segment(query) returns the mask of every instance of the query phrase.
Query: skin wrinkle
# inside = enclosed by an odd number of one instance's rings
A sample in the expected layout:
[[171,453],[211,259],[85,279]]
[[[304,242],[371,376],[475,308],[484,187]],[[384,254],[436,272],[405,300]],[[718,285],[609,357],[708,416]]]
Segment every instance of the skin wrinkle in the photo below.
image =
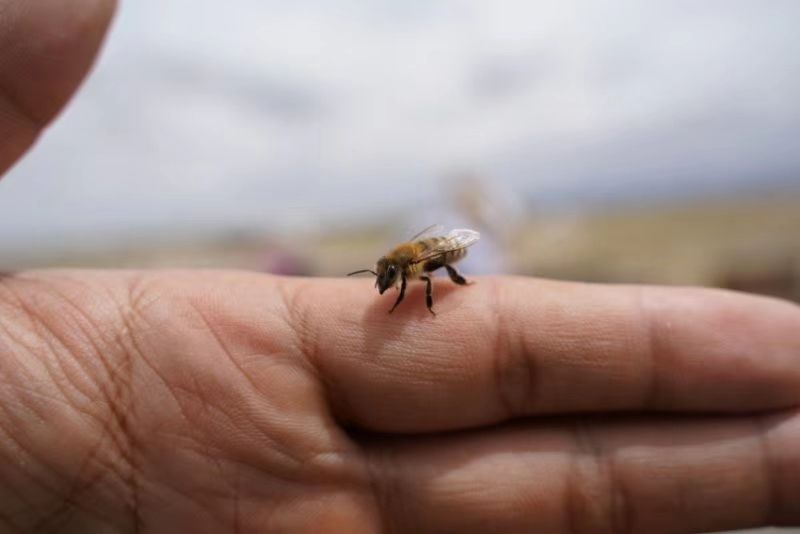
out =
[[32,528],[33,533],[57,529],[67,523],[76,512],[80,511],[92,517],[113,524],[91,506],[83,505],[80,501],[81,495],[89,491],[105,477],[106,472],[100,471],[91,477],[81,480],[81,473],[94,458],[104,441],[104,434],[98,440],[97,444],[88,454],[82,463],[72,484],[66,493],[61,493],[59,497],[60,502],[56,505],[52,511],[42,517]]
[[513,358],[516,353],[511,347],[511,342],[508,335],[502,335],[509,331],[507,322],[503,320],[503,313],[500,304],[499,292],[501,291],[499,285],[494,285],[492,295],[492,305],[491,309],[495,325],[495,339],[493,343],[494,351],[494,377],[497,394],[498,402],[504,412],[501,417],[512,418],[519,413],[516,402],[511,399],[512,395],[507,390],[508,380],[506,376],[506,369],[514,366],[504,365],[504,361]]
[[[133,333],[137,331],[136,326],[134,322],[138,320],[146,327],[147,323],[143,313],[137,309],[137,300],[131,295],[129,307],[125,311],[123,320],[126,325],[126,330],[129,334],[126,339],[131,343],[125,350],[133,350],[135,359],[145,365],[156,377],[170,394],[181,412],[185,422],[190,422],[189,417],[181,407],[181,403],[172,391],[166,379],[152,363],[144,355],[145,353],[139,345],[137,338]],[[130,291],[133,292],[133,286]]]
[[[344,458],[340,452],[333,453],[316,451],[310,456],[303,457],[300,466],[306,471],[320,472],[320,476],[316,483],[318,487],[331,487],[336,484],[342,484],[346,482],[340,475],[332,478],[328,466],[329,462],[320,463],[316,460],[324,459],[331,454],[336,454],[337,457]],[[213,331],[212,336],[216,337],[218,345],[222,346],[231,361],[236,367],[240,375],[244,377],[255,393],[259,391],[252,379],[239,364],[236,356],[232,354],[232,349],[227,347],[220,334],[212,325],[211,321],[203,311],[194,306],[194,312],[200,314],[206,329]],[[279,477],[280,472],[276,469],[281,466],[282,462],[276,463],[271,462],[269,466],[247,462],[242,463],[248,465],[263,476],[268,476],[274,479],[282,479],[293,484],[301,483],[295,474],[287,472]],[[272,444],[266,449],[273,451],[280,450],[289,451],[284,447],[279,445],[270,434],[262,432],[262,436],[269,439]],[[186,419],[191,420],[191,416],[182,410]],[[174,394],[179,389],[173,384]],[[203,397],[203,393],[199,393],[199,397]],[[291,471],[297,470],[294,467]]]
[[[281,458],[289,461],[292,467],[287,470],[292,473],[303,469],[305,459],[294,455],[285,443],[281,443],[264,431],[261,431],[261,435],[270,445],[273,450],[278,453]],[[234,362],[235,358],[231,354],[226,353],[228,360],[231,361],[239,373],[246,377],[247,382],[256,393],[258,389],[252,380],[236,362]],[[201,390],[194,392],[193,397],[200,399],[201,404],[207,410],[209,406]],[[219,407],[216,409],[224,414],[227,419],[234,423],[235,419]],[[294,480],[291,475],[284,474],[282,480]],[[218,335],[214,333],[211,334],[217,339],[217,343],[222,343]],[[184,389],[179,386],[172,386],[178,389]],[[196,378],[192,379],[197,383]],[[207,328],[211,329],[210,324]]]
[[372,462],[365,460],[365,465],[368,475],[369,487],[381,532],[385,533],[389,533],[393,532],[392,524],[387,513],[388,505],[386,501],[385,493],[381,491],[382,486],[377,481],[378,476],[372,466]]
[[768,429],[765,424],[764,417],[753,417],[753,423],[761,461],[761,467],[763,471],[765,498],[765,503],[762,521],[762,524],[769,525],[779,524],[776,506],[778,496],[777,487],[775,483],[774,470],[771,460],[772,456],[768,441]]
[[[566,522],[565,520],[567,534],[580,534],[578,528],[579,502],[578,504],[579,497],[578,488],[585,486],[577,481],[578,477],[586,478],[586,474],[580,475],[579,464],[581,457],[585,455],[584,450],[587,446],[583,443],[584,439],[580,434],[582,431],[580,423],[576,423],[573,428],[573,439],[579,448],[579,452],[570,455],[570,461],[569,476],[564,488],[565,490],[561,500],[565,503]],[[592,461],[597,465],[597,459],[593,456]]]
[[[273,479],[281,482],[290,488],[290,494],[295,495],[300,492],[308,496],[324,492],[328,488],[324,483],[311,487],[293,478],[282,478],[277,476]],[[206,511],[205,503],[197,498],[203,496],[197,493],[193,494],[188,493],[175,484],[170,483],[167,479],[167,484],[161,487],[169,491],[171,495],[176,495],[194,507],[199,506],[201,510]],[[249,471],[263,475],[263,467],[234,458],[226,458],[226,462],[236,466],[244,467]],[[228,527],[231,521],[225,518],[230,514],[212,514],[213,521],[220,527]],[[265,501],[265,506],[259,510],[270,517],[275,514],[278,507],[276,502],[271,508]],[[268,485],[264,485],[264,489],[275,490]],[[281,495],[286,494],[285,488],[281,488]],[[196,450],[196,454],[203,455],[203,451]],[[260,529],[268,528],[262,523]],[[229,494],[219,496],[228,498]],[[284,497],[290,500],[291,497]],[[269,476],[274,475],[270,472]]]
[[[53,529],[65,524],[76,511],[80,511],[90,516],[105,520],[99,512],[82,504],[79,499],[80,495],[94,487],[96,483],[102,480],[108,472],[114,472],[108,465],[101,463],[104,468],[88,478],[80,476],[90,463],[96,460],[98,452],[105,441],[107,433],[102,433],[98,438],[94,447],[90,449],[78,469],[69,488],[65,491],[60,489],[50,489],[51,494],[59,502],[53,508],[53,510],[39,519],[32,529],[34,531],[48,530],[48,525],[52,524]],[[56,470],[51,467],[52,474],[57,474]],[[46,464],[40,458],[40,464]],[[39,487],[46,487],[41,482]]]
[[[178,392],[183,392],[188,393],[194,398],[199,398],[202,405],[207,402],[201,393],[190,391],[183,387],[175,384],[171,384],[151,362],[145,357],[143,352],[135,341],[133,343],[137,348],[139,358],[159,379],[164,387],[173,399],[182,416],[183,420],[189,427],[193,427],[193,417],[189,415],[183,403],[178,396]],[[286,478],[277,475],[277,473],[270,474],[284,481],[295,481],[291,478]],[[277,445],[270,437],[269,439],[273,445]],[[260,471],[264,470],[260,467],[256,467]],[[283,454],[280,450],[279,453]]]
[[[225,476],[224,469],[218,455],[213,454],[210,441],[206,441],[202,444],[198,444],[203,448],[203,452],[206,456],[208,461],[214,466],[221,480],[225,481],[226,485],[230,486]],[[209,420],[211,416],[211,407],[204,395],[198,395],[202,410]],[[193,374],[192,378],[194,385],[194,391],[198,392],[203,391],[196,378]]]
[[[584,532],[608,532],[621,534],[628,530],[621,530],[615,520],[612,497],[613,491],[603,491],[604,499],[600,506],[601,510],[600,517],[586,509],[585,501],[594,498],[597,494],[587,495],[580,493],[585,488],[614,488],[613,473],[610,467],[610,459],[594,437],[592,425],[583,418],[578,418],[570,427],[575,450],[570,456],[570,475],[566,485],[564,498],[569,534],[580,534]],[[582,467],[581,462],[588,460],[591,464],[588,469]],[[581,528],[592,524],[588,531]],[[591,476],[586,471],[592,471]]]
[[[105,477],[106,473],[112,473],[120,480],[125,482],[126,487],[130,488],[136,475],[132,455],[129,451],[133,448],[128,442],[127,419],[126,413],[118,407],[119,400],[111,398],[104,394],[110,412],[108,418],[102,420],[93,414],[88,414],[94,419],[100,422],[101,432],[96,442],[86,454],[67,493],[71,497],[64,500],[64,506],[77,502],[79,497],[91,489]],[[103,460],[102,453],[110,453],[106,445],[108,439],[113,446],[111,457],[122,460],[122,466],[118,468],[113,460],[107,461]],[[81,474],[87,471],[90,464],[97,464],[105,469],[87,479]]]
[[302,356],[301,361],[304,370],[309,373],[321,387],[327,410],[326,418],[339,424],[340,428],[347,428],[353,420],[353,412],[346,399],[346,395],[335,395],[336,386],[332,377],[322,372],[320,360],[324,355],[318,334],[314,335],[312,325],[327,318],[315,317],[313,313],[314,308],[309,300],[304,297],[305,291],[303,284],[298,285],[296,279],[288,280],[283,278],[278,280],[277,287],[283,306],[286,325],[289,331],[293,334],[291,338],[297,348],[297,352]]
[[[11,307],[14,312],[20,312],[29,325],[20,325],[21,329],[29,331],[33,331],[35,328],[36,319],[32,316],[30,311],[21,297],[13,286],[13,284],[19,283],[19,278],[15,277],[11,278],[0,278],[0,288],[5,288],[5,292],[14,302],[12,303],[6,298],[1,301]],[[31,345],[19,338],[18,343],[33,353],[40,344]],[[18,323],[20,318],[18,313],[11,314],[15,318],[15,322]],[[37,336],[36,341],[42,342]],[[11,332],[10,328],[6,327]]]
[[[228,455],[224,458],[224,462],[234,464],[238,466],[244,467],[248,470],[261,476],[266,476],[287,486],[302,487],[305,482],[294,476],[287,475],[280,471],[266,471],[261,463],[255,463],[242,456]],[[206,455],[211,453],[207,451],[208,447],[199,444],[197,448],[190,449],[184,446],[184,450],[190,450],[202,457],[207,461],[213,461]],[[220,454],[224,453],[224,449],[218,449]],[[217,461],[222,462],[218,457]],[[197,440],[192,441],[197,442]]]
[[[206,325],[206,329],[214,338],[226,357],[250,386],[254,392],[258,393],[260,391],[257,385],[242,367],[236,358],[231,352],[204,314],[195,306],[190,304],[200,318]],[[285,443],[281,443],[267,433],[262,431],[262,435],[284,459],[289,460],[293,467],[293,470],[300,471],[308,464],[309,458],[317,455],[320,451],[311,451],[310,457],[302,457],[293,453],[291,448]]]
[[[110,411],[108,420],[98,420],[96,415],[77,406],[78,412],[86,414],[92,419],[99,421],[102,428],[100,435],[93,446],[87,452],[78,469],[71,484],[62,497],[60,505],[48,515],[42,518],[35,528],[42,529],[45,525],[61,523],[63,518],[72,514],[70,509],[75,506],[81,494],[89,490],[108,473],[112,473],[121,478],[126,477],[117,471],[113,464],[101,461],[99,463],[103,468],[87,478],[86,474],[90,465],[96,462],[101,451],[107,452],[105,444],[107,438],[111,439],[124,463],[128,460],[118,434],[124,434],[124,419],[117,407],[117,400],[109,396],[103,383],[98,385]],[[61,375],[65,377],[69,375],[62,363],[59,354],[74,353],[68,347],[69,343],[62,339],[56,328],[42,320],[20,299],[20,303],[34,320],[34,325],[40,325],[53,335],[62,350],[57,350],[53,344],[47,341],[49,348],[61,370]],[[108,371],[108,365],[102,355],[103,351],[96,344],[91,333],[84,326],[78,325],[84,338],[83,345],[94,349],[94,355]],[[73,302],[62,293],[53,290],[53,286],[46,286],[46,292],[53,293],[87,321],[92,322]],[[68,399],[69,395],[60,385],[60,379],[51,373],[52,381],[60,390],[64,399]],[[111,422],[116,419],[121,430],[115,430]],[[116,383],[113,372],[109,370],[110,375],[109,380]]]
[[[130,502],[128,506],[133,522],[134,532],[139,532],[141,524],[139,497],[139,468],[137,464],[137,447],[135,434],[130,427],[130,420],[136,416],[136,409],[134,405],[134,397],[132,393],[133,365],[130,353],[122,350],[124,361],[120,365],[128,370],[127,376],[117,380],[112,380],[112,384],[117,384],[119,388],[119,394],[115,403],[110,406],[120,434],[120,439],[113,439],[116,447],[116,452],[122,460],[127,471],[124,479],[127,484]],[[114,431],[110,430],[110,435],[115,436]]]
[[395,468],[392,464],[393,458],[391,449],[381,451],[381,454],[377,454],[378,450],[376,447],[369,447],[366,443],[362,443],[361,447],[364,453],[364,462],[367,470],[369,484],[382,533],[391,533],[400,530],[393,528],[404,523],[394,518],[401,518],[406,519],[408,518],[395,512],[391,496],[398,491],[395,485],[397,478],[391,471]]
[[[129,415],[134,413],[132,403],[131,387],[132,373],[132,362],[128,351],[122,351],[122,360],[115,368],[104,355],[105,351],[95,340],[91,332],[81,326],[85,340],[94,352],[95,359],[101,364],[107,375],[105,381],[96,381],[98,389],[103,397],[110,412],[108,419],[102,421],[102,434],[95,450],[99,450],[105,438],[110,438],[114,445],[116,454],[123,462],[123,469],[127,470],[127,474],[117,474],[123,479],[127,480],[129,486],[134,487],[135,469],[132,455],[133,445],[131,444],[132,436],[128,429],[128,421]],[[48,289],[55,292],[70,306],[72,310],[90,324],[94,321],[63,293],[56,290],[51,285]],[[93,460],[93,454],[88,454],[86,464]],[[79,361],[83,358],[79,356],[74,359]],[[133,509],[136,510],[134,497]]]
[[234,473],[234,479],[232,485],[233,486],[232,493],[232,497],[234,508],[233,526],[233,530],[234,534],[238,534],[242,532],[241,527],[240,495],[239,480],[238,476]]
[[[131,317],[137,316],[144,321],[145,310],[163,298],[158,289],[151,289],[146,281],[140,278],[130,286],[131,301],[130,310]],[[134,344],[142,362],[155,374],[156,374],[175,401],[185,423],[192,427],[193,418],[187,413],[183,404],[177,395],[179,391],[190,393],[192,397],[198,398],[206,408],[210,407],[203,395],[197,392],[192,392],[175,384],[171,384],[144,355],[144,351],[134,339]],[[259,473],[265,473],[264,467],[241,460],[230,458],[226,461],[247,467]],[[269,476],[284,483],[298,484],[297,480],[293,477],[286,477],[271,469]],[[195,499],[174,484],[168,484],[170,490],[181,495],[188,501],[196,503]],[[150,291],[157,295],[143,304],[141,302]],[[136,331],[135,325],[129,324],[128,330]],[[211,330],[210,325],[204,316],[200,318],[206,322],[207,327]],[[266,436],[271,441],[273,445],[277,445],[270,436]],[[218,524],[223,525],[220,519],[214,519]],[[206,457],[207,461],[218,461],[215,459]],[[202,454],[207,457],[207,452],[203,449]],[[216,333],[212,331],[212,335],[216,337]],[[250,385],[255,387],[251,381]]]
[[[131,361],[130,370],[132,383],[134,373],[133,362],[138,360],[157,377],[175,402],[185,422],[190,420],[179,400],[166,380],[146,357],[134,333],[136,329],[134,323],[137,319],[143,321],[146,326],[145,311],[161,297],[157,294],[151,301],[142,302],[147,294],[145,290],[147,281],[144,276],[136,277],[127,284],[128,303],[121,311],[124,328],[128,335],[124,337],[129,343],[122,342],[123,352],[129,354],[125,357]],[[141,529],[143,525],[140,491],[141,482],[134,475],[128,488],[133,500],[131,513],[134,519],[134,528]],[[137,466],[135,459],[143,452],[131,449],[131,460],[132,474],[141,469]],[[136,444],[133,433],[129,431],[129,439],[132,446]]]
[[[95,457],[86,457],[78,471],[75,481],[73,481],[73,486],[76,484],[84,467],[93,461],[97,461],[105,470],[115,473],[115,468],[112,463],[104,462]],[[60,497],[63,492],[38,481],[35,477],[28,475],[34,482],[38,482],[41,488],[48,490],[53,496],[58,496]],[[5,430],[2,431],[15,443],[19,451],[24,451],[31,458],[35,459],[33,455],[29,454],[22,444],[14,438],[12,434]],[[104,441],[106,436],[105,432],[98,438],[98,442],[93,451],[97,451]]]
[[[213,513],[199,502],[197,494],[189,494],[182,490],[175,484],[167,483],[158,487],[169,493],[169,498],[164,500],[174,507],[173,499],[178,498],[189,504],[193,509],[202,514],[204,518],[208,518],[214,522],[218,527],[223,528],[228,527],[228,522],[218,517],[218,514]],[[207,526],[203,520],[202,525]]]
[[305,289],[302,284],[294,284],[290,289],[286,280],[279,280],[276,284],[283,306],[287,329],[294,334],[293,341],[297,354],[301,355],[307,369],[313,371],[317,379],[320,374],[317,368],[317,364],[319,357],[319,341],[310,327],[309,315],[311,308],[304,299]]
[[337,388],[333,383],[333,379],[320,370],[320,358],[324,357],[319,335],[314,333],[313,324],[326,318],[315,317],[313,313],[313,300],[305,297],[308,286],[293,279],[280,278],[277,284],[278,292],[284,307],[287,328],[294,335],[290,337],[295,344],[297,353],[301,355],[301,366],[314,380],[321,388],[326,410],[325,419],[333,423],[338,423],[340,429],[347,428],[352,421],[353,412],[346,400],[346,395],[336,395]]
[[[70,358],[82,372],[86,381],[93,384],[105,399],[109,407],[113,407],[117,386],[121,371],[125,365],[124,361],[114,368],[103,355],[107,352],[93,340],[85,327],[78,325],[79,333],[84,335],[85,339],[81,344],[88,345],[86,353],[87,358],[83,358],[84,354],[76,354],[77,351],[66,349],[67,341],[61,341],[61,346],[65,348],[67,354],[74,357]],[[77,380],[71,378],[71,371],[62,363],[61,359],[57,358],[61,373],[82,397],[84,402],[91,403],[94,399],[90,392],[82,390]],[[106,377],[97,377],[87,364],[92,355],[106,372]],[[108,384],[112,385],[112,393],[108,392]],[[78,405],[77,400],[72,403]]]
[[[7,339],[22,348],[29,352],[31,352],[32,347],[27,345],[27,340],[22,339],[12,327],[10,322],[0,321],[0,336]],[[4,350],[3,355],[7,357],[13,357],[15,363],[21,366],[22,362],[17,353],[9,345],[5,344],[1,347]]]
[[[7,438],[6,446],[11,445],[12,450],[7,451],[9,460],[14,460],[14,462],[9,461],[6,465],[10,466],[13,462],[15,467],[21,463],[27,464],[29,460],[35,458],[11,431],[0,424],[0,434]],[[30,472],[21,471],[24,475],[40,488],[44,491],[52,495],[57,496],[58,494],[57,490],[48,486]],[[32,504],[30,500],[25,498],[21,492],[12,492],[12,495],[28,506]],[[2,403],[0,403],[0,409],[2,409]]]
[[[0,381],[0,387],[13,392],[22,393],[27,397],[34,398],[38,400],[54,404],[62,404],[63,398],[43,392],[37,387],[3,381]],[[9,399],[4,399],[0,405],[0,409],[9,408],[26,409],[30,408],[25,403],[12,397]],[[84,411],[83,413],[88,416],[94,416],[89,412]],[[81,410],[82,408],[75,408]]]
[[[111,471],[115,470],[113,464],[100,462],[100,463]],[[3,431],[10,439],[14,440],[13,435],[4,430]],[[19,449],[23,451],[21,443],[15,440],[15,443]],[[92,414],[86,414],[93,418],[96,417]],[[2,406],[4,407],[0,408],[6,410],[7,406]],[[18,422],[22,423],[25,422],[21,420]],[[105,436],[101,435],[101,438]],[[24,453],[28,454],[27,451]],[[55,491],[57,490],[52,490]]]
[[[763,415],[762,420],[768,461],[766,462],[770,470],[769,478],[773,500],[770,504],[772,518],[777,525],[786,526],[797,526],[800,522],[800,511],[797,506],[797,497],[800,492],[800,456],[796,445],[800,436],[800,405],[792,409],[770,415]],[[791,428],[790,432],[791,438],[785,434],[787,425]],[[792,439],[792,445],[788,445],[787,439]]]
[[[54,490],[61,500],[61,504],[48,516],[43,517],[40,522],[39,527],[54,521],[68,513],[68,508],[77,506],[76,497],[81,493],[91,488],[96,480],[102,477],[105,473],[101,472],[83,482],[82,480],[84,470],[94,459],[109,432],[114,433],[109,428],[106,422],[100,422],[104,430],[95,445],[91,448],[75,474],[75,478],[66,491],[66,496],[58,490]],[[39,317],[22,299],[18,298],[18,304],[24,311],[29,318],[34,328],[43,328],[54,336],[57,342],[61,344],[62,351],[57,350],[48,336],[41,335],[62,371],[65,376],[61,362],[58,355],[64,351],[69,352],[65,342],[61,340],[56,331]],[[51,381],[60,391],[63,399],[70,398],[65,389],[61,386],[60,381],[50,370],[50,366],[45,366],[51,376]],[[89,415],[91,419],[96,419],[96,416],[78,408],[79,412]],[[50,466],[51,473],[55,474],[57,468]]]
[[[195,454],[210,463],[214,463],[218,465],[220,475],[224,474],[225,470],[223,463],[219,458],[225,452],[221,449],[217,448],[212,449],[212,445],[208,443],[202,444],[193,438],[184,434],[174,434],[164,433],[164,436],[168,438],[183,450]],[[240,467],[246,468],[247,470],[260,473],[262,468],[254,465],[243,460],[232,458],[226,458],[224,462]],[[277,480],[287,485],[298,485],[299,483],[293,479],[276,477]],[[239,477],[238,471],[232,471],[238,484]],[[182,441],[188,441],[189,443],[177,445]],[[234,488],[229,485],[228,489]]]
[[643,389],[642,410],[657,409],[665,405],[659,379],[660,373],[658,356],[664,348],[659,342],[654,317],[648,304],[649,294],[644,286],[637,289],[638,296],[637,300],[641,321],[646,350],[643,360],[649,362],[649,372],[650,380],[646,382],[648,386]]
[[[133,364],[133,354],[126,347],[125,339],[134,344],[132,332],[129,327],[129,313],[133,313],[133,302],[130,298],[141,275],[136,275],[127,285],[127,293],[129,300],[125,303],[120,302],[113,291],[103,283],[101,287],[110,301],[117,305],[109,307],[116,312],[118,322],[113,342],[123,356],[123,361],[128,369],[127,390],[128,396],[127,405],[129,413],[135,413],[133,386],[134,371]],[[130,511],[132,518],[134,532],[140,532],[143,527],[140,498],[141,488],[140,474],[138,473],[141,469],[137,464],[139,446],[133,431],[128,427],[129,419],[126,415],[124,420],[125,424],[123,429],[126,439],[128,457],[129,475],[125,480],[130,494]]]
[[[12,433],[4,427],[0,427],[0,431],[7,437],[16,448],[14,455],[15,460],[19,461],[21,453],[30,459],[37,459],[19,439]],[[30,472],[24,474],[40,488],[56,498],[61,497],[61,491],[56,488],[44,482],[41,478],[34,475]],[[16,417],[13,417],[8,403],[2,402],[0,407],[6,414],[6,419],[15,419],[14,424],[9,426],[23,428],[25,422]],[[58,469],[54,466],[49,464],[42,459],[38,459],[41,466],[50,471],[51,474],[56,474]]]
[[[55,489],[49,486],[29,473],[26,473],[29,479],[34,482],[37,486],[56,499],[61,499],[63,494],[60,490]],[[96,514],[93,510],[84,508],[78,503],[74,503],[73,509],[79,509],[89,515]],[[0,428],[0,430],[10,436],[5,429]],[[23,501],[24,503],[30,507],[32,503]],[[22,448],[22,445],[15,441],[18,447]]]
[[[80,510],[89,515],[97,515],[92,509],[84,507],[75,497],[70,491],[66,493],[62,490],[51,487],[28,473],[28,478],[40,487],[48,492],[61,503],[52,513],[43,518],[37,523],[38,527],[43,527],[44,523],[63,517],[65,512],[71,513],[71,510]],[[50,467],[50,472],[58,477],[58,469],[39,458],[39,465]],[[96,479],[105,473],[99,472],[94,478],[87,481],[87,485],[91,486]],[[18,447],[24,447],[21,443],[17,442]],[[104,436],[101,436],[98,441],[102,440]],[[41,530],[41,528],[36,528],[33,530]],[[80,474],[82,468],[78,470]]]
[[613,454],[608,460],[609,470],[609,479],[611,483],[611,508],[610,515],[615,534],[618,533],[625,534],[634,532],[634,520],[635,522],[634,510],[631,500],[630,492],[619,473],[617,463]]
[[[279,279],[278,289],[287,319],[287,326],[294,335],[293,339],[299,347],[297,352],[301,355],[304,369],[314,377],[317,384],[321,385],[326,407],[326,418],[332,422],[338,422],[340,426],[332,431],[343,434],[342,439],[346,440],[350,446],[356,448],[360,456],[360,460],[352,458],[348,452],[344,454],[358,464],[355,471],[365,473],[366,486],[371,489],[370,498],[377,513],[382,532],[390,532],[389,524],[381,507],[380,497],[376,492],[378,486],[370,463],[366,457],[366,452],[361,443],[344,435],[344,430],[348,424],[350,412],[343,395],[334,395],[335,388],[331,386],[331,379],[321,372],[319,360],[323,355],[319,338],[311,327],[314,323],[312,301],[305,298],[305,286],[291,279],[294,285],[290,286],[286,279]],[[357,475],[353,484],[361,489],[365,486]],[[316,318],[321,321],[326,318]]]
[[[131,392],[130,394],[132,374],[130,355],[126,351],[122,351],[123,359],[117,366],[113,366],[104,355],[106,350],[95,341],[91,331],[79,324],[80,329],[86,342],[93,351],[96,360],[101,364],[107,375],[104,381],[94,380],[111,413],[111,417],[107,420],[101,421],[103,432],[111,438],[121,458],[130,464],[129,450],[131,450],[130,437],[127,431],[127,413],[133,413]],[[49,289],[57,294],[69,305],[73,312],[90,324],[94,322],[85,312],[63,293],[51,286]],[[80,363],[84,359],[79,356],[73,358],[84,370],[87,368]],[[111,423],[116,422],[116,430]],[[133,470],[132,466],[128,464],[128,469]],[[91,373],[85,373],[90,379]],[[66,369],[63,374],[67,376]]]
[[505,419],[513,419],[531,413],[536,405],[536,394],[538,390],[537,354],[525,332],[516,325],[512,317],[501,304],[500,294],[502,290],[500,284],[494,283],[492,292],[493,298],[495,323],[493,328],[496,332],[497,338],[494,359],[496,370],[498,397],[505,412]]
[[[66,343],[53,328],[36,313],[27,302],[12,290],[11,292],[15,295],[19,308],[29,320],[31,331],[35,333],[38,339],[45,345],[50,358],[39,358],[38,360],[47,372],[53,384],[59,391],[64,399],[69,399],[70,396],[53,369],[53,361],[60,370],[62,375],[65,375],[65,370],[58,354],[69,353],[70,350]],[[33,353],[40,353],[39,347],[32,348]]]

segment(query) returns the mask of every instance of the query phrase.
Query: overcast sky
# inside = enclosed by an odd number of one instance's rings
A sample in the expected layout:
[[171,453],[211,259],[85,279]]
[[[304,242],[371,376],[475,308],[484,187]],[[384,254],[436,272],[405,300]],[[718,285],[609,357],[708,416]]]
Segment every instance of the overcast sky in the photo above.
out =
[[640,2],[404,0],[371,2],[306,0],[286,1],[242,0],[226,4],[204,0],[138,0],[123,2],[107,46],[93,75],[66,112],[28,157],[0,183],[0,245],[39,244],[120,236],[222,231],[246,228],[313,228],[317,220],[363,219],[402,206],[428,202],[441,193],[435,182],[446,174],[471,169],[504,183],[529,201],[541,203],[739,190],[771,183],[800,183],[800,3],[792,0]]

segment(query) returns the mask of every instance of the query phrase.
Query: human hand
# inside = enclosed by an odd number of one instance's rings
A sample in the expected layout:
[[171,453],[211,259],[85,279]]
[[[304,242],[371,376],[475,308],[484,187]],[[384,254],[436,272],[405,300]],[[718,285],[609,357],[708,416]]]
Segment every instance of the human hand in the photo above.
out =
[[8,531],[32,530],[194,532],[307,530],[312,531],[416,531],[665,532],[730,528],[799,521],[800,459],[800,311],[791,303],[708,290],[600,286],[486,277],[470,288],[439,287],[439,317],[429,317],[416,286],[405,306],[388,316],[389,299],[374,296],[368,281],[295,279],[229,272],[52,272],[12,274],[0,282],[2,382],[0,517]]
[[[670,532],[800,523],[800,310],[790,303],[711,290],[600,286],[511,278],[485,278],[469,288],[437,286],[437,318],[429,317],[417,286],[393,315],[386,314],[393,296],[376,297],[368,281],[292,279],[232,272],[123,272],[45,271],[6,275],[0,284],[0,530],[202,532],[241,531],[403,531]],[[71,92],[86,69],[110,15],[112,3],[99,0],[0,2],[0,163],[6,168],[23,152]]]

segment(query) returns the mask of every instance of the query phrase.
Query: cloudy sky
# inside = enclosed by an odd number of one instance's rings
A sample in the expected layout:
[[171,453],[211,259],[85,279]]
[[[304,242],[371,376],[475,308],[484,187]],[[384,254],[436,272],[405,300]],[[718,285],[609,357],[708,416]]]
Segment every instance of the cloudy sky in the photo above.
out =
[[407,0],[360,2],[353,0],[240,0],[229,5],[207,0],[139,0],[124,2],[96,71],[71,106],[30,155],[0,183],[0,244],[32,246],[86,240],[259,228],[279,231],[313,227],[321,221],[362,219],[429,202],[441,194],[438,178],[468,169],[500,181],[526,201],[541,204],[634,199],[668,195],[703,195],[800,182],[800,3],[792,0],[763,2],[737,0],[650,2]]

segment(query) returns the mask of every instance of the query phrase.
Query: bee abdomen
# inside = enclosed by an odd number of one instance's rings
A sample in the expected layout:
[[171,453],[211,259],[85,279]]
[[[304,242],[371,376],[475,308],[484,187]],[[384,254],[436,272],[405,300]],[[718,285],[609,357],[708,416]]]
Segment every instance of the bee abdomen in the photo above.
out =
[[424,272],[432,272],[442,267],[455,263],[461,259],[467,254],[465,248],[446,252],[425,262],[422,268]]
[[454,263],[460,260],[467,255],[467,249],[464,248],[451,251],[446,254],[445,263],[449,264]]

